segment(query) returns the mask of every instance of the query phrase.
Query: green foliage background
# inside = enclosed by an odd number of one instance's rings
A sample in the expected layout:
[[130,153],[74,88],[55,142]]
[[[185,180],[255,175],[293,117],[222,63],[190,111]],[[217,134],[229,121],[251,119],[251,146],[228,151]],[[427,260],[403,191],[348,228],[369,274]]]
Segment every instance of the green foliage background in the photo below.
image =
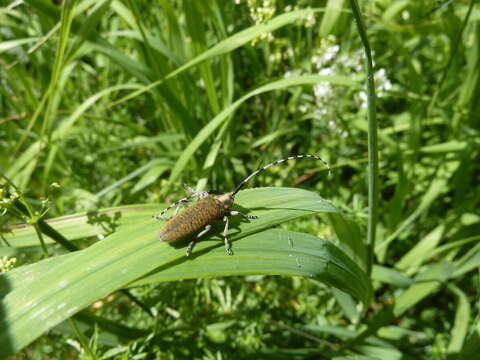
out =
[[[192,1],[79,0],[75,1],[0,1],[0,169],[2,177],[2,232],[0,291],[0,354],[17,359],[86,358],[90,359],[191,358],[211,359],[263,357],[290,358],[470,359],[480,350],[479,295],[480,236],[479,195],[479,91],[480,9],[477,1],[359,1],[374,61],[379,162],[379,212],[371,278],[367,243],[368,201],[368,133],[364,51],[350,6],[353,1]],[[300,160],[269,169],[248,185],[269,187],[240,192],[237,205],[262,215],[258,221],[236,223],[232,236],[235,256],[225,256],[221,241],[214,233],[198,244],[193,260],[185,262],[183,246],[170,247],[155,240],[159,225],[150,219],[164,205],[184,196],[182,183],[229,192],[243,178],[262,165],[285,156],[309,153],[321,155],[332,165],[332,177],[318,161]]]

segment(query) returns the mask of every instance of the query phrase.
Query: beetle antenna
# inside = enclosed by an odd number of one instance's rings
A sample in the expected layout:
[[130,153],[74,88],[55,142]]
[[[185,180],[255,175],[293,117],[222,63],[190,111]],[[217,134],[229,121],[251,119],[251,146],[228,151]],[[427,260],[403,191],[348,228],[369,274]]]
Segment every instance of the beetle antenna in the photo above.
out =
[[320,161],[328,168],[329,176],[331,175],[331,169],[328,163],[318,156],[314,155],[306,154],[308,155],[301,155],[291,156],[283,159],[277,160],[262,167],[251,174],[241,182],[239,183],[235,189],[231,194],[231,196],[235,196],[246,183],[261,172],[269,168],[269,167],[277,165],[287,161],[290,160],[298,159],[303,158],[312,158]]

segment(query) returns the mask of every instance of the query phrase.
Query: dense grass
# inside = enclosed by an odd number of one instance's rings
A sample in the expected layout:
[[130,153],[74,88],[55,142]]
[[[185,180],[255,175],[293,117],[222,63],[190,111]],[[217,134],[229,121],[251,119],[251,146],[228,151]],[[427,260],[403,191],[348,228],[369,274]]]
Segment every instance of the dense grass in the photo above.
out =
[[[2,226],[0,292],[0,356],[13,355],[14,359],[252,358],[401,358],[470,359],[480,351],[479,293],[480,237],[479,87],[479,8],[475,1],[371,1],[358,3],[361,14],[352,12],[355,1],[167,1],[67,1],[27,0],[0,3],[0,153]],[[174,248],[155,240],[159,225],[150,218],[163,205],[184,196],[182,184],[229,191],[243,178],[264,164],[287,155],[317,153],[329,162],[333,170],[330,177],[322,163],[303,159],[266,170],[248,185],[267,187],[239,193],[238,206],[263,215],[258,221],[234,223],[232,234],[234,257],[226,256],[219,235],[222,225],[195,248],[193,260],[185,261],[183,244]],[[364,50],[368,43],[372,52],[374,77],[368,76]]]

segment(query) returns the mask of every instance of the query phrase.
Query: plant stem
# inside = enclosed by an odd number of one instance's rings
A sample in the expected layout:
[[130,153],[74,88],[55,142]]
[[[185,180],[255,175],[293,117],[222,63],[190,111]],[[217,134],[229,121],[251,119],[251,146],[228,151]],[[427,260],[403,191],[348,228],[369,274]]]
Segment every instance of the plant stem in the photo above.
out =
[[368,219],[367,242],[367,273],[371,274],[373,259],[373,250],[375,246],[376,227],[378,216],[377,207],[378,209],[378,156],[377,133],[376,108],[375,101],[376,100],[374,78],[373,64],[370,47],[367,37],[359,8],[356,0],[350,0],[351,9],[356,22],[359,34],[363,44],[366,58],[366,72],[367,78],[366,82],[367,92],[367,100],[368,140]]

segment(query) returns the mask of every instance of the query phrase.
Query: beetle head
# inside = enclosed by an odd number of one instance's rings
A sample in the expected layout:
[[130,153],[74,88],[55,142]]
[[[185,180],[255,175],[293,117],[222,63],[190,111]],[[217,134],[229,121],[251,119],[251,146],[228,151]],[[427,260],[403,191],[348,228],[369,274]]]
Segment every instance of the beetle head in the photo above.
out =
[[230,209],[233,204],[234,200],[234,197],[230,194],[232,193],[224,193],[226,194],[222,194],[215,197],[218,201],[220,201],[224,208],[226,210]]

